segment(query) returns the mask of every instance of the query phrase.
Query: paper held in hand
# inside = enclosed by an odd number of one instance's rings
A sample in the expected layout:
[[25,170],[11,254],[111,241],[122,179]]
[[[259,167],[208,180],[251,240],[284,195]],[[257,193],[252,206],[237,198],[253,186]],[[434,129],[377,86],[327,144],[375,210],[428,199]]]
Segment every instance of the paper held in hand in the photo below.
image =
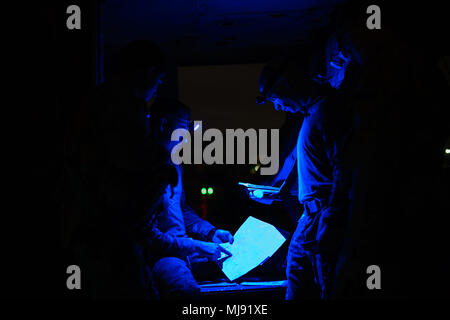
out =
[[[272,225],[250,216],[240,227],[234,236],[234,244],[224,243],[220,245],[231,252],[232,256],[223,261],[222,271],[230,281],[232,281],[244,275],[259,265],[273,255],[281,246],[286,240],[278,230]],[[225,253],[221,258],[226,257]]]

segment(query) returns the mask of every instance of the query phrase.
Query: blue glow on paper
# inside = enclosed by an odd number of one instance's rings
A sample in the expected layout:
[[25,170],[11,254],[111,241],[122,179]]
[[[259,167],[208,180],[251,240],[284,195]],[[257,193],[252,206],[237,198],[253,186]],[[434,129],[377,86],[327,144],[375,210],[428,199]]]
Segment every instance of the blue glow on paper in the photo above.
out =
[[273,255],[286,240],[274,226],[250,216],[240,227],[234,236],[234,244],[226,243],[219,244],[232,253],[232,256],[224,260],[222,266],[222,270],[229,280],[232,281],[244,275],[265,261]]

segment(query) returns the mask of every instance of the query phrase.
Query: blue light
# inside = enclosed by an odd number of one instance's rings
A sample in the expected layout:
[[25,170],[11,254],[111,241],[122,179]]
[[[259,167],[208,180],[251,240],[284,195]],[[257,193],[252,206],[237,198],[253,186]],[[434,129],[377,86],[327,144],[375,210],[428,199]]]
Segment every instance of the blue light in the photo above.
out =
[[146,117],[149,118],[150,118],[150,114],[147,114]]
[[263,198],[264,194],[265,193],[261,190],[255,190],[252,192],[254,197],[259,199]]

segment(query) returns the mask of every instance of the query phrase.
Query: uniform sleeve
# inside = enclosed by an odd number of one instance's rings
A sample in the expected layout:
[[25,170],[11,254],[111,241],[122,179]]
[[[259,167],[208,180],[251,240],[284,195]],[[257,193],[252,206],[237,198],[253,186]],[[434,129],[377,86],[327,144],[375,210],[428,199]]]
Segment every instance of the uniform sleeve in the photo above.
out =
[[181,202],[181,206],[183,213],[183,219],[184,217],[186,231],[188,235],[196,238],[203,241],[212,241],[213,231],[217,229],[207,221],[200,218],[191,207],[188,206],[185,199],[185,195],[183,190]]
[[185,257],[190,255],[195,252],[196,244],[197,240],[189,238],[177,237],[162,232],[157,228],[153,226],[146,233],[145,242],[149,247],[152,252],[158,255],[165,256]]
[[271,180],[270,185],[274,185],[278,184],[278,182],[286,180],[292,171],[296,162],[297,158],[297,140],[301,126],[303,121],[303,116],[299,113],[294,114],[288,114],[285,122],[280,129],[280,163],[282,163],[281,167],[278,172]]
[[188,206],[185,204],[182,206],[185,223],[186,231],[188,235],[196,238],[203,241],[212,241],[213,234],[212,233],[216,228],[207,221],[202,219]]

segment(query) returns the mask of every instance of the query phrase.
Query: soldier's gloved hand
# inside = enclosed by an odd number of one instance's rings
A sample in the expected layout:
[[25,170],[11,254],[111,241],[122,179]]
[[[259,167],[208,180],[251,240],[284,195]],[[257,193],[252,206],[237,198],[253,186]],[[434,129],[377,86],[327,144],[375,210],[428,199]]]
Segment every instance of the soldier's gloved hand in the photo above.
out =
[[223,252],[230,256],[232,255],[229,251],[220,246],[219,244],[211,242],[198,241],[196,247],[196,251],[200,257],[204,257],[212,261],[216,261],[220,258],[221,254],[221,252]]
[[212,241],[215,243],[223,243],[228,242],[231,244],[233,243],[234,239],[232,235],[229,231],[225,230],[217,229],[213,236]]

